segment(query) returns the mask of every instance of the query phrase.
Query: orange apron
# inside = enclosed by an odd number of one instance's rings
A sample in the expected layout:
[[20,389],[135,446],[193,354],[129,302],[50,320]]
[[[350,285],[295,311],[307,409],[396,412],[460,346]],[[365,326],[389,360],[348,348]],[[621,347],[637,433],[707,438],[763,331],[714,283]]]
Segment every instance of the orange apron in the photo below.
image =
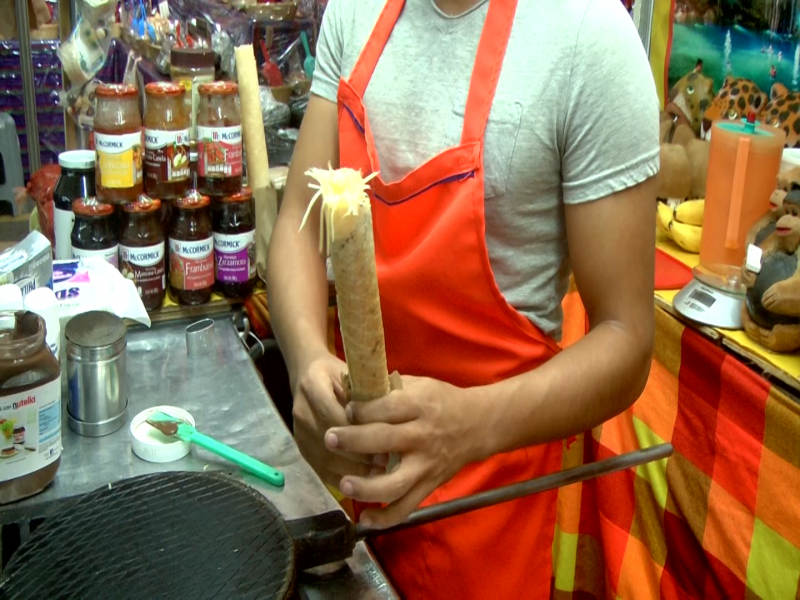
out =
[[[559,351],[559,346],[507,303],[494,281],[485,243],[483,137],[516,11],[517,0],[490,0],[470,85],[461,144],[446,150],[392,184],[375,177],[371,193],[377,267],[389,370],[411,375],[432,377],[460,386],[484,385],[525,372],[543,363]],[[373,540],[372,547],[396,589],[406,598],[536,598],[549,596],[552,570],[551,550],[555,524],[557,491],[553,491]],[[379,162],[363,97],[373,72],[404,5],[404,0],[388,0],[348,80],[341,79],[338,93],[340,166],[361,170],[364,175],[379,170]],[[425,506],[559,470],[561,463],[561,443],[552,443],[494,456],[483,462],[469,465],[425,500]],[[336,351],[344,357],[337,323]],[[365,506],[355,502],[357,514]]]

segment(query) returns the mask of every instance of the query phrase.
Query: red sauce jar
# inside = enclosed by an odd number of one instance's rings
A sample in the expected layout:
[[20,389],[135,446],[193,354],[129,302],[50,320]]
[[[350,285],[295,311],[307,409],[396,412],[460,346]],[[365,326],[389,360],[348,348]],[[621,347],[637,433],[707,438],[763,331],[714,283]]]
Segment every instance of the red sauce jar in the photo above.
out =
[[107,203],[121,204],[134,201],[143,193],[143,169],[142,124],[137,87],[129,85],[100,84],[96,91],[97,106],[94,121],[94,137],[96,152],[96,195],[99,201]]
[[210,299],[214,285],[214,265],[212,225],[209,212],[209,197],[200,195],[189,195],[174,202],[172,224],[169,236],[170,284],[170,296],[177,304],[194,305],[205,303]]
[[215,270],[216,289],[226,297],[240,299],[249,296],[256,284],[255,209],[251,189],[245,186],[239,193],[221,198],[212,215],[214,238]]
[[189,150],[191,121],[185,101],[185,89],[180,84],[164,82],[154,82],[145,85],[146,107],[144,123],[145,152],[144,167],[144,179],[145,191],[149,196],[161,199],[181,198],[189,191],[190,180]]
[[74,201],[72,207],[75,217],[71,236],[72,254],[74,258],[91,257],[98,256],[118,268],[118,259],[119,245],[116,227],[117,223],[114,206],[97,202],[95,198],[82,198]]
[[211,83],[204,83],[199,86],[199,101],[197,117],[197,141],[198,147],[197,188],[200,193],[210,195],[229,195],[238,193],[242,185],[243,160],[241,119],[239,105],[238,86],[235,82],[220,81]]
[[123,205],[122,226],[120,240],[120,270],[123,276],[133,281],[147,311],[151,311],[159,308],[164,300],[166,288],[165,261],[165,239],[161,221],[161,201],[144,196],[136,202]]

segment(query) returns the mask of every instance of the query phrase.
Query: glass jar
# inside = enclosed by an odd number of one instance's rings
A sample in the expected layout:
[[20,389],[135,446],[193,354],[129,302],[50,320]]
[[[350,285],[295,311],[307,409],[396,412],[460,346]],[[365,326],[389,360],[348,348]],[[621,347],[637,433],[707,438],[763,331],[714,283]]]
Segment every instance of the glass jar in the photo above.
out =
[[135,201],[143,192],[142,121],[139,106],[138,92],[136,87],[129,85],[120,85],[100,84],[96,91],[97,106],[94,121],[94,136],[96,151],[96,195],[100,202],[119,204]]
[[173,48],[170,53],[170,77],[173,82],[181,84],[186,91],[185,98],[188,113],[190,117],[190,139],[193,146],[196,140],[196,117],[198,106],[198,88],[200,84],[214,81],[215,75],[215,55],[212,50],[204,48]]
[[0,471],[0,504],[8,504],[41,492],[53,481],[59,468],[62,448],[61,437],[61,398],[60,365],[46,343],[45,321],[38,315],[30,311],[0,312],[0,426],[0,454],[3,458],[3,467]]
[[145,150],[144,167],[144,187],[146,195],[163,199],[177,198],[185,196],[189,189],[190,181],[189,154],[189,118],[184,101],[185,90],[179,84],[164,82],[156,82],[145,85],[146,107],[144,125]]
[[237,193],[241,189],[243,167],[242,134],[238,87],[235,82],[219,82],[200,84],[199,91],[200,97],[197,118],[198,159],[197,174],[197,188],[200,193],[210,195],[229,195]]
[[119,246],[116,231],[116,220],[114,206],[98,202],[95,198],[80,198],[73,203],[73,210],[75,218],[71,236],[72,253],[74,258],[98,256],[118,268],[118,256]]
[[161,201],[143,196],[136,202],[123,205],[122,226],[120,237],[120,270],[123,276],[133,281],[146,310],[150,311],[158,309],[163,303],[166,288],[165,263],[165,238],[161,220]]
[[222,198],[212,216],[212,221],[214,236],[215,274],[216,288],[220,293],[229,298],[241,299],[250,295],[256,283],[255,208],[251,190],[245,186],[239,193]]
[[61,170],[59,178],[53,193],[54,211],[54,224],[55,242],[54,255],[56,260],[68,260],[72,258],[71,233],[74,222],[74,215],[72,209],[72,204],[77,198],[95,197],[95,152],[91,150],[74,150],[60,153],[58,159]]
[[179,304],[194,305],[205,303],[210,299],[214,285],[213,233],[209,210],[209,197],[200,195],[190,195],[174,202],[172,225],[169,236],[170,284],[170,297]]

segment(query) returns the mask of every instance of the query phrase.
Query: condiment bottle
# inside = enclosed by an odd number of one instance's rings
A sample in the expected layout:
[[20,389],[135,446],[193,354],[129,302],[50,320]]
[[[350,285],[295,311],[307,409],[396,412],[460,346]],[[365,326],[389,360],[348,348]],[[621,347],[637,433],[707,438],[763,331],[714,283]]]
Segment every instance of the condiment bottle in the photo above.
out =
[[199,85],[200,96],[197,117],[198,162],[197,171],[197,189],[201,194],[214,195],[228,195],[237,193],[242,185],[243,160],[241,119],[237,84],[233,82],[221,81]]
[[146,105],[144,128],[145,146],[144,171],[144,188],[147,195],[161,199],[173,199],[185,196],[189,189],[190,181],[189,156],[189,118],[184,100],[185,90],[179,84],[164,82],[155,82],[145,85]]
[[214,81],[215,73],[215,54],[211,49],[203,48],[173,48],[170,53],[170,76],[173,82],[181,84],[186,90],[188,113],[190,117],[190,138],[193,144],[196,140],[196,118],[199,97],[198,88],[200,84]]
[[195,305],[207,302],[210,298],[213,290],[214,280],[213,232],[209,211],[209,197],[199,195],[190,195],[174,202],[173,209],[173,219],[169,239],[170,271],[170,296],[176,303],[188,305]]
[[91,150],[73,150],[60,153],[58,159],[61,168],[61,172],[53,193],[54,209],[54,223],[55,243],[54,254],[56,260],[68,260],[73,258],[70,239],[74,220],[72,204],[77,198],[95,197],[95,152]]
[[73,211],[75,215],[75,221],[71,236],[72,253],[75,258],[98,256],[118,268],[118,254],[119,248],[118,239],[115,228],[116,223],[114,206],[97,202],[95,198],[77,199],[73,204]]
[[120,204],[135,201],[143,191],[142,121],[140,112],[137,88],[130,85],[102,84],[97,87],[96,93],[97,105],[94,120],[94,133],[97,160],[96,169],[96,195],[100,202]]
[[32,312],[20,311],[0,313],[0,416],[0,456],[6,459],[0,472],[0,504],[7,504],[39,493],[53,481],[59,468],[62,448],[61,439],[61,399],[60,366],[45,342],[46,330],[44,319]]
[[161,201],[143,196],[137,202],[124,205],[120,241],[120,270],[123,276],[133,281],[147,311],[151,311],[160,307],[163,302],[166,288],[165,263],[165,240],[161,220]]
[[252,291],[256,283],[255,236],[255,208],[251,190],[245,186],[239,193],[223,197],[212,215],[212,220],[214,235],[215,271],[216,289],[226,297],[240,299],[248,296]]

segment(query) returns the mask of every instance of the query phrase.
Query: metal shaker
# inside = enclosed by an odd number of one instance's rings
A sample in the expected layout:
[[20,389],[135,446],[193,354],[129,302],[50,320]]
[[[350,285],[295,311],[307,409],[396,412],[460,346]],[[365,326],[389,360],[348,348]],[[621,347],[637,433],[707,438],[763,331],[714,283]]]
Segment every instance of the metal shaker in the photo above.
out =
[[102,311],[91,311],[73,317],[65,327],[68,388],[67,416],[69,429],[81,435],[95,437],[107,435],[116,431],[125,424],[127,416],[126,367],[126,326],[122,319],[110,313]]

